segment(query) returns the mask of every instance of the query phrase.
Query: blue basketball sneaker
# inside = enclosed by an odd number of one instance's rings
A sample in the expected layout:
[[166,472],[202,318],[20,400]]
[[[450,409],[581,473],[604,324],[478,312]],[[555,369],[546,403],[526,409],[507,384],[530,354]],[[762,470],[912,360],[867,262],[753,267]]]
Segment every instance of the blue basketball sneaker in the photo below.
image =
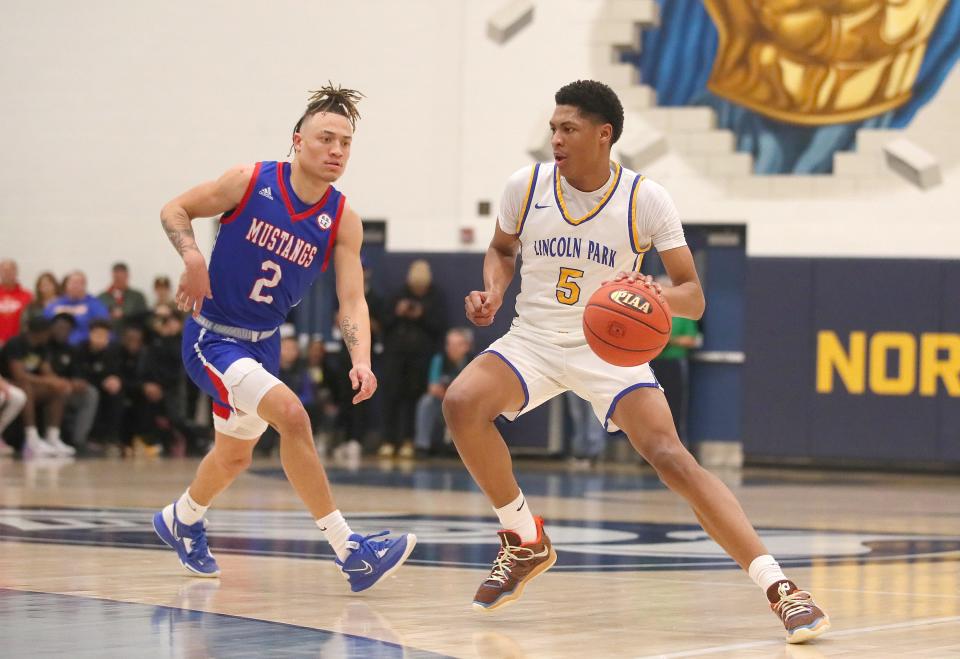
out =
[[193,574],[202,577],[218,577],[220,573],[219,567],[214,557],[209,551],[206,534],[206,521],[202,519],[194,524],[189,526],[180,522],[176,515],[176,504],[171,504],[155,514],[153,518],[153,528],[162,541],[176,551],[182,565]]
[[366,536],[354,533],[350,535],[346,546],[352,551],[344,562],[335,561],[348,581],[353,592],[358,592],[368,589],[392,573],[403,564],[415,546],[417,539],[414,534],[406,534],[394,539],[380,541],[372,539],[388,535],[389,531],[382,532]]

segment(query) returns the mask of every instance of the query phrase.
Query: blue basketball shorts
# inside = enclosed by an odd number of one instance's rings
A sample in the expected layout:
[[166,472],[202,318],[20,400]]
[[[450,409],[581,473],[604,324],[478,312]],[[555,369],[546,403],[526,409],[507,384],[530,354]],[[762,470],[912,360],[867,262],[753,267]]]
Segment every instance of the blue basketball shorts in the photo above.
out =
[[182,355],[185,368],[190,378],[212,400],[214,426],[217,431],[238,439],[257,439],[267,428],[267,422],[258,416],[257,411],[260,401],[267,392],[278,384],[280,332],[262,341],[252,342],[225,336],[202,327],[191,318],[186,321],[183,332]]

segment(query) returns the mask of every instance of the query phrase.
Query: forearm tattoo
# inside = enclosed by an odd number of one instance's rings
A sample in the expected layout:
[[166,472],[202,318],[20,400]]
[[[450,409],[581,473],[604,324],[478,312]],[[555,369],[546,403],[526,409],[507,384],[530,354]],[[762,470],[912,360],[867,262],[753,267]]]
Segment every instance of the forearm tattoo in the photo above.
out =
[[194,233],[190,225],[185,228],[173,226],[173,223],[161,217],[161,222],[169,240],[181,256],[188,251],[194,250],[198,250]]
[[340,328],[343,339],[349,350],[351,350],[358,345],[360,341],[359,336],[359,324],[353,321],[348,317],[342,317]]

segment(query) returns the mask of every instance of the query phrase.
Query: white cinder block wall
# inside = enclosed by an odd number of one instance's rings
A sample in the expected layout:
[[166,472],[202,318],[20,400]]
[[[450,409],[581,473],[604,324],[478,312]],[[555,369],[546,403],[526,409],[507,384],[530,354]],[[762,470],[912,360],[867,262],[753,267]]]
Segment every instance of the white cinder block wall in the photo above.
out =
[[[870,130],[856,153],[837,155],[837,175],[818,177],[756,177],[749,173],[749,157],[732,151],[732,140],[700,109],[643,109],[649,94],[603,55],[605,38],[622,44],[624,31],[611,28],[633,11],[645,22],[657,14],[638,0],[629,5],[617,0],[537,0],[533,23],[501,46],[486,38],[486,21],[503,0],[345,0],[311,3],[288,0],[248,5],[221,0],[126,3],[115,0],[50,3],[8,0],[0,27],[0,80],[6,101],[0,105],[0,254],[17,257],[26,284],[47,267],[61,275],[73,267],[86,270],[96,291],[107,283],[109,263],[120,258],[131,263],[135,284],[146,288],[154,273],[178,274],[178,261],[159,228],[156,215],[165,199],[237,162],[285,157],[291,128],[305,102],[306,92],[330,78],[367,93],[350,169],[340,186],[363,217],[388,219],[391,250],[457,250],[461,225],[475,228],[478,239],[471,249],[482,250],[492,230],[493,217],[477,217],[477,201],[497,203],[504,178],[530,160],[526,152],[537,124],[550,114],[554,90],[578,77],[599,77],[616,85],[633,106],[627,118],[635,130],[662,132],[670,150],[643,170],[670,188],[686,220],[704,222],[746,222],[751,255],[960,257],[960,70],[956,67],[933,102],[923,109],[904,134],[940,161],[944,183],[924,192],[888,170],[881,150],[887,135]],[[208,247],[213,227],[198,225],[198,233]]]

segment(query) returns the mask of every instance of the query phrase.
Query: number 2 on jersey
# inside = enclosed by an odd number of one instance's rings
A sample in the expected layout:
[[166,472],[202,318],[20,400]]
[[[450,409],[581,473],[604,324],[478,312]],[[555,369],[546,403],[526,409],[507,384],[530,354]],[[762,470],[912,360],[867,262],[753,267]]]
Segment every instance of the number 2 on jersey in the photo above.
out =
[[561,267],[556,288],[556,297],[559,302],[566,305],[575,305],[579,299],[581,290],[579,285],[575,280],[584,276],[584,271],[573,268]]
[[269,304],[273,302],[273,296],[269,294],[262,294],[262,289],[275,287],[279,284],[282,274],[281,267],[276,263],[267,259],[261,266],[261,270],[271,272],[269,276],[257,279],[248,298],[252,300]]

